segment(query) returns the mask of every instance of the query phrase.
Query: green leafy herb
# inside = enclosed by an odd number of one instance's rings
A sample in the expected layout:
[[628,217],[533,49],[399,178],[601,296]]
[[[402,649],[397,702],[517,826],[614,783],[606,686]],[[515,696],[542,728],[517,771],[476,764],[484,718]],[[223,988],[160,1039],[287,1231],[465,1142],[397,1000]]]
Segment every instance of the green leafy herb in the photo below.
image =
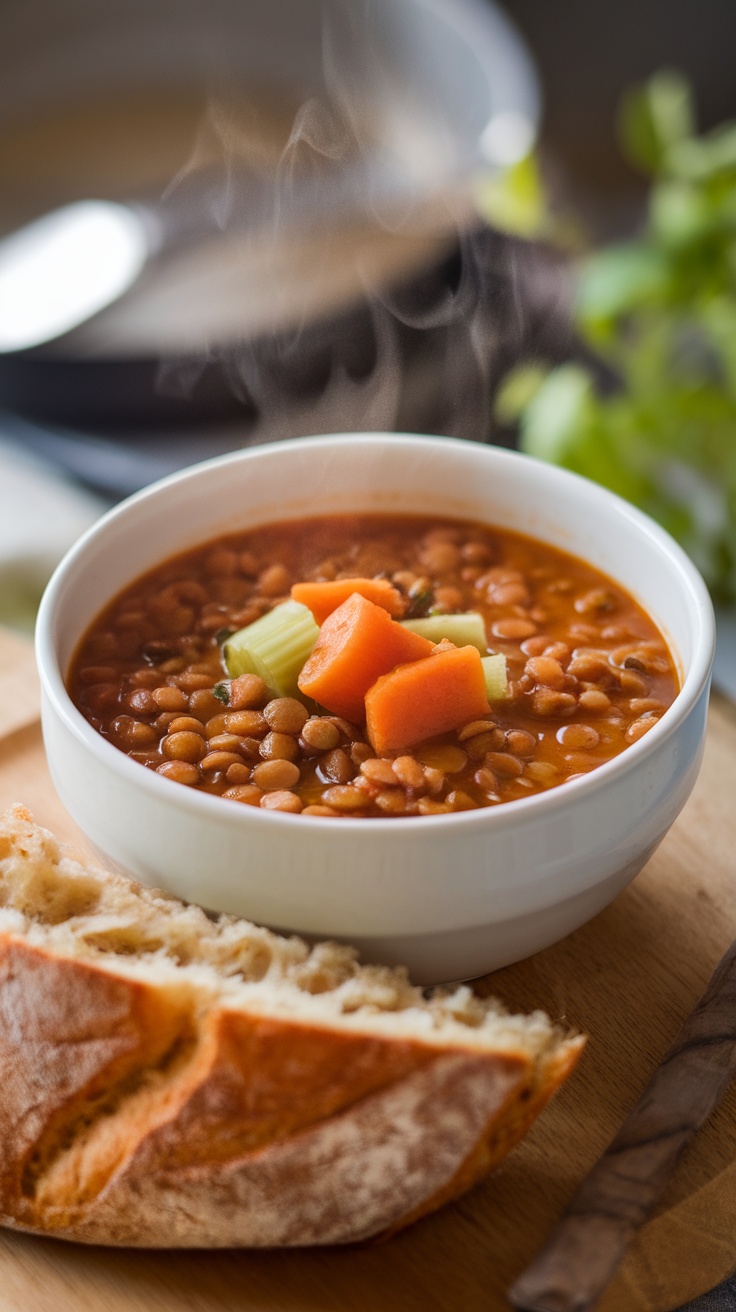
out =
[[410,590],[409,595],[409,603],[404,618],[407,619],[415,619],[427,616],[434,603],[434,591],[430,588],[421,588],[416,591]]
[[588,367],[570,363],[548,371],[538,364],[521,366],[506,378],[496,400],[496,413],[503,423],[519,419],[522,447],[533,455],[564,465],[609,487],[653,514],[685,546],[717,595],[736,598],[736,125],[726,125],[700,137],[696,134],[689,86],[679,74],[665,71],[625,97],[620,120],[623,144],[630,159],[653,175],[646,226],[639,237],[588,256],[580,269],[575,314],[580,337],[605,363],[620,385],[602,396]]
[[229,705],[230,695],[230,681],[221,681],[214,686],[212,690],[214,697],[224,705]]

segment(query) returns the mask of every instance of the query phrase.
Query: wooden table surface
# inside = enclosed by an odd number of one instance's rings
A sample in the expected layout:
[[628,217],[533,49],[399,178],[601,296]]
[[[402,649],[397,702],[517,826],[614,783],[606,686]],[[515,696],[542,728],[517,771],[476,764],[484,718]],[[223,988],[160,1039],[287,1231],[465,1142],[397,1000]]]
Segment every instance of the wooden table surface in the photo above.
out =
[[[577,1072],[500,1170],[464,1198],[383,1245],[374,1248],[268,1252],[165,1253],[104,1250],[0,1231],[0,1312],[314,1312],[504,1312],[506,1287],[533,1255],[580,1180],[615,1131],[703,989],[715,963],[736,933],[736,708],[714,698],[702,774],[685,810],[642,874],[604,913],[561,943],[482,982],[515,1009],[542,1009],[589,1034],[589,1044]],[[601,1312],[667,1312],[718,1283],[736,1266],[736,1089],[732,1090],[690,1148],[655,1217],[643,1230],[601,1305]],[[84,853],[85,843],[53,791],[43,755],[34,665],[27,642],[0,632],[0,807],[22,800],[41,821]]]

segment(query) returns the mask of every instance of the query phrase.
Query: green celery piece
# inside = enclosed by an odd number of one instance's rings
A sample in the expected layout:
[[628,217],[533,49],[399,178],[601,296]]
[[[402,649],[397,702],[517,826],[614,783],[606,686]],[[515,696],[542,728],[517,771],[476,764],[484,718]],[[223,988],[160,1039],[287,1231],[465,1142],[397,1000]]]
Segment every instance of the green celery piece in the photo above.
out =
[[483,654],[487,652],[488,646],[483,619],[478,612],[434,615],[422,619],[400,621],[401,626],[437,644],[445,638],[459,647],[473,645]]
[[506,665],[506,657],[502,654],[492,654],[481,658],[486,684],[486,692],[489,702],[506,699],[508,695],[508,685]]
[[298,677],[319,636],[319,629],[309,608],[293,600],[287,600],[253,623],[233,634],[225,643],[223,649],[224,662],[229,676],[233,678],[245,673],[253,673],[263,678],[269,689],[277,696],[300,696],[297,684]]

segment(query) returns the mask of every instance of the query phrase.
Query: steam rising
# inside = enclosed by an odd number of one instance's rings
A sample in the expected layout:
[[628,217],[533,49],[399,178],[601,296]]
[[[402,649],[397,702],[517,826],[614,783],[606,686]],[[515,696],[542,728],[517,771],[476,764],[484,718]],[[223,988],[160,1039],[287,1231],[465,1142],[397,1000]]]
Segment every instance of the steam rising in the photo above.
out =
[[[190,158],[164,194],[164,207],[173,218],[183,212],[226,238],[233,284],[238,278],[237,264],[274,268],[274,298],[284,295],[284,251],[293,255],[292,294],[282,316],[268,331],[246,332],[224,343],[214,335],[197,360],[163,362],[159,372],[159,390],[177,398],[193,394],[206,369],[215,368],[244,407],[248,443],[330,431],[411,429],[480,440],[490,436],[493,386],[530,335],[555,335],[560,309],[560,279],[547,264],[541,297],[532,290],[544,260],[499,236],[472,226],[470,198],[450,181],[448,133],[397,91],[396,74],[359,24],[365,7],[352,5],[328,13],[322,28],[322,83],[288,115],[270,117],[256,104],[249,110],[232,97],[212,94]],[[324,305],[319,307],[302,290],[302,277],[324,287]],[[544,348],[553,357],[569,348],[569,341],[545,341]]]

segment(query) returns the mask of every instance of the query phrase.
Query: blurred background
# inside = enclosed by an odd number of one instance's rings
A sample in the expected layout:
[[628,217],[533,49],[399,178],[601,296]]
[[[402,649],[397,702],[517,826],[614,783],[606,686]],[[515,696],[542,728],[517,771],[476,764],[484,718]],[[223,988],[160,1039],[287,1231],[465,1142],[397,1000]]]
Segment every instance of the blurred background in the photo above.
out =
[[1,452],[0,620],[28,625],[44,578],[67,543],[107,504],[188,463],[244,445],[316,432],[397,429],[516,444],[600,479],[645,507],[679,536],[726,604],[736,596],[736,136],[721,126],[736,118],[736,87],[732,70],[736,9],[724,0],[624,0],[610,3],[455,0],[4,0],[0,13],[0,419]]

